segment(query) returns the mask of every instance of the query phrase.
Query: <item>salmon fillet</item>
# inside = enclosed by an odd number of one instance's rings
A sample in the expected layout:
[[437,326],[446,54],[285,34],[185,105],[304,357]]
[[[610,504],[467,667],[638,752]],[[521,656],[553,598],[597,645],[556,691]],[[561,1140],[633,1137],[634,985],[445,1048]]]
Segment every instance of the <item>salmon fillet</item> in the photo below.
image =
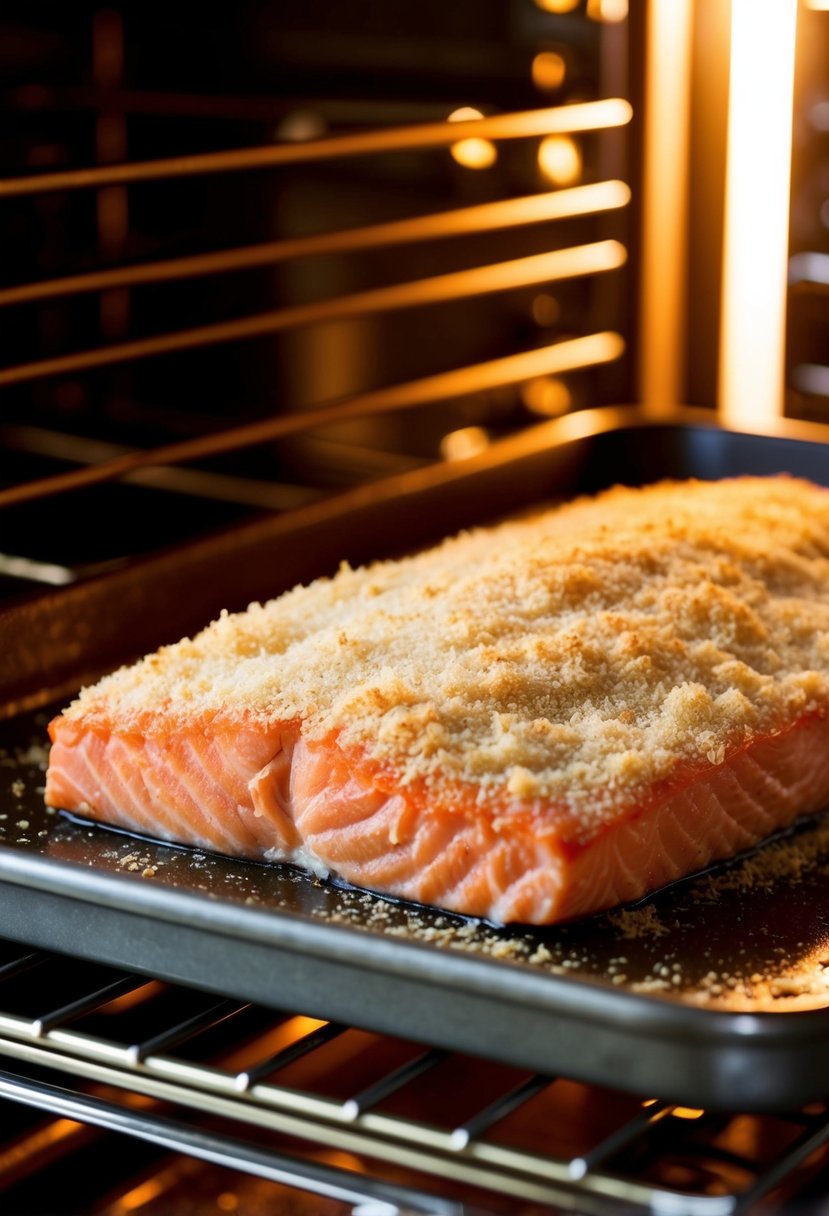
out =
[[349,569],[232,616],[101,680],[52,722],[47,803],[153,837],[263,861],[287,861],[373,890],[499,922],[551,923],[603,910],[748,848],[802,816],[829,806],[829,491],[783,477],[661,484],[638,490],[620,488],[524,519],[461,535],[414,557]]

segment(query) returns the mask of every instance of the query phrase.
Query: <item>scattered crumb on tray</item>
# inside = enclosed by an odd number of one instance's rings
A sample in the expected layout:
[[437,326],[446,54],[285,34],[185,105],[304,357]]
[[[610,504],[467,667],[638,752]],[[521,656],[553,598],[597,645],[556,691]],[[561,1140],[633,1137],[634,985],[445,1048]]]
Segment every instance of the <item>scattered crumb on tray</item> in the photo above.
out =
[[652,938],[661,937],[669,934],[670,930],[660,918],[656,908],[651,903],[636,907],[624,908],[607,914],[607,919],[619,932],[622,937],[627,940],[642,938]]
[[139,852],[132,851],[119,858],[117,862],[118,867],[133,872],[140,872],[143,878],[151,878],[155,876],[162,863],[148,855],[143,855]]
[[33,742],[24,750],[19,750],[16,755],[16,763],[24,766],[35,767],[45,772],[48,762],[49,750],[47,745],[39,742]]
[[807,829],[771,842],[753,853],[732,867],[699,878],[694,882],[700,898],[716,900],[726,891],[746,891],[771,888],[777,882],[797,883],[818,864],[829,874],[829,819],[823,819]]

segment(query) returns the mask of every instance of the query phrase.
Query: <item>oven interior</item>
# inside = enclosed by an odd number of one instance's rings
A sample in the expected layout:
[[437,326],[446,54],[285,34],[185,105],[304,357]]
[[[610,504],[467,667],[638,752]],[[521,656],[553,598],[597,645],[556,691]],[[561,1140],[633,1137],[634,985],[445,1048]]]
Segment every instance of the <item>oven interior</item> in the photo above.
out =
[[[594,408],[630,404],[648,420],[677,418],[679,401],[698,407],[702,420],[730,419],[722,372],[727,214],[729,51],[742,6],[710,0],[461,0],[455,4],[248,0],[215,12],[185,4],[34,6],[10,0],[0,17],[2,280],[0,629],[3,717],[42,713],[86,679],[234,608],[351,560],[396,552],[533,499],[536,483],[505,490],[530,450],[590,428]],[[765,1114],[700,1110],[602,1085],[529,1072],[496,1061],[234,997],[38,948],[20,934],[0,950],[0,1197],[7,1213],[306,1213],[697,1212],[822,1208],[829,1120],[824,1103]],[[829,208],[825,164],[828,14],[820,3],[778,3],[797,15],[790,211],[784,237],[789,283],[776,287],[782,360],[777,419],[757,418],[757,429],[780,430],[784,415],[820,456],[829,386],[825,344]],[[757,164],[757,198],[780,166]],[[20,761],[35,782],[43,760],[35,750]],[[772,21],[766,5],[753,6],[755,26]],[[665,91],[684,83],[685,111]]]

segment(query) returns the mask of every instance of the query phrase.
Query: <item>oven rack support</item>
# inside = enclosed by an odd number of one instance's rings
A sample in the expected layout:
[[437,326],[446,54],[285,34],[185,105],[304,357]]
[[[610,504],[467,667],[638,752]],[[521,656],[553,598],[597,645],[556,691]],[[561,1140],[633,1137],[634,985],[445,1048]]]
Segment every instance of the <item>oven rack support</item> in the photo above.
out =
[[[152,1001],[157,984],[142,977],[112,973],[87,985],[85,990],[32,1016],[5,1012],[15,979],[36,969],[52,992],[60,989],[49,981],[61,962],[50,955],[27,952],[0,967],[0,1056],[17,1064],[71,1075],[90,1084],[71,1090],[31,1076],[0,1070],[0,1098],[44,1109],[60,1116],[130,1135],[191,1156],[332,1197],[386,1204],[391,1212],[427,1212],[440,1216],[463,1212],[463,1205],[439,1196],[446,1183],[593,1214],[623,1203],[626,1211],[718,1216],[745,1213],[829,1142],[829,1111],[789,1117],[797,1133],[787,1148],[738,1193],[702,1195],[655,1185],[618,1169],[621,1151],[634,1155],[657,1125],[671,1120],[671,1145],[681,1142],[687,1120],[671,1117],[678,1109],[666,1103],[645,1103],[638,1114],[580,1155],[566,1158],[500,1143],[486,1134],[502,1120],[557,1080],[534,1075],[489,1101],[457,1127],[384,1113],[380,1103],[444,1061],[446,1052],[427,1050],[341,1100],[278,1083],[278,1073],[301,1058],[313,1056],[349,1029],[327,1022],[311,1028],[283,1048],[238,1068],[193,1054],[198,1037],[225,1023],[233,1034],[233,1022],[252,1007],[203,995],[203,1007],[183,1020],[176,1018],[138,1043],[73,1028],[75,1021],[108,1010],[117,1032],[119,1001]],[[434,1193],[373,1177],[310,1161],[257,1142],[256,1129],[409,1171],[435,1181]],[[139,1107],[128,1096],[142,1095]],[[273,1013],[274,1027],[285,1019]],[[126,1101],[112,1100],[113,1090]]]

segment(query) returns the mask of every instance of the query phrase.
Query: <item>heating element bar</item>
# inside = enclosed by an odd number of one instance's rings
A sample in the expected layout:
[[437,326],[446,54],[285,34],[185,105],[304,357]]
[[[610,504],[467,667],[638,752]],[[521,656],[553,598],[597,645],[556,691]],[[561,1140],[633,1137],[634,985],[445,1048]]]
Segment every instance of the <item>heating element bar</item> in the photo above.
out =
[[327,299],[146,338],[0,369],[0,387],[176,352],[267,335],[294,328],[371,313],[436,304],[464,298],[496,293],[563,279],[591,275],[617,269],[626,262],[627,252],[617,240],[605,240],[433,277],[385,286],[332,299]]
[[450,145],[470,136],[497,140],[600,130],[626,125],[633,115],[628,101],[618,98],[599,100],[452,122],[440,122],[373,130],[312,141],[202,154],[142,162],[65,171],[0,180],[0,198],[31,195],[56,191],[274,167],[364,155]]
[[456,209],[449,211],[352,229],[323,233],[139,265],[114,268],[0,289],[0,307],[96,291],[238,271],[303,257],[358,252],[381,247],[519,227],[617,209],[630,202],[630,188],[622,181],[610,180],[545,193]]

